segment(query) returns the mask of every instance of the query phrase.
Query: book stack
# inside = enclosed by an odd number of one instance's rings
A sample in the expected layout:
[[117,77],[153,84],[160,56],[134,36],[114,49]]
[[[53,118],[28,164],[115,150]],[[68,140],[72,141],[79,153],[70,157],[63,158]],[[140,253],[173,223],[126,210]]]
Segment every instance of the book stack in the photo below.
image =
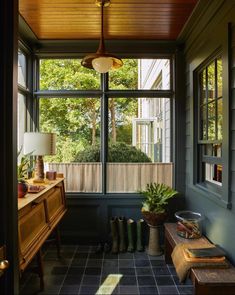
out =
[[225,253],[221,248],[217,246],[212,246],[214,247],[200,248],[185,248],[184,251],[184,255],[186,260],[192,262],[221,262],[225,261]]

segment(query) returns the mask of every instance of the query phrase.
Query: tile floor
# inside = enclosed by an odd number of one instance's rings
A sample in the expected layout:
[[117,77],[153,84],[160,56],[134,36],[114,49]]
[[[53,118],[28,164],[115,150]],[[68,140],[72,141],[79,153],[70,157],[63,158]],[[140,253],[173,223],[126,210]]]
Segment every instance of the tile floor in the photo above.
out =
[[145,252],[123,253],[116,255],[110,253],[95,254],[96,247],[92,246],[62,246],[62,258],[58,259],[56,255],[56,250],[52,245],[44,252],[44,270],[45,288],[44,292],[39,292],[39,280],[38,275],[26,270],[20,282],[20,295],[57,295],[88,295],[92,294],[103,295],[107,294],[146,295],[154,294],[163,295],[174,295],[193,294],[193,287],[189,281],[183,285],[179,283],[173,266],[165,264],[163,256],[159,257],[148,256]]

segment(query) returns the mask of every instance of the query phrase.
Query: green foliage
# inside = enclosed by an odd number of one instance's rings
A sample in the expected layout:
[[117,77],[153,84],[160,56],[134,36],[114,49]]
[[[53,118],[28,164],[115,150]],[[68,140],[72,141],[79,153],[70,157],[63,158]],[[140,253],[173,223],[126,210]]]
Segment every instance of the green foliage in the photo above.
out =
[[79,152],[75,157],[74,162],[100,162],[100,146],[98,145],[93,145],[95,146],[90,146],[88,147],[84,150]]
[[165,211],[166,206],[171,198],[172,198],[178,194],[178,192],[166,185],[162,183],[160,184],[154,183],[147,184],[146,189],[147,190],[143,190],[139,191],[139,192],[144,195],[145,199],[143,203],[142,211],[152,212],[157,213],[164,213]]
[[80,141],[77,140],[73,142],[71,138],[61,137],[57,137],[56,154],[52,156],[44,156],[44,162],[61,163],[69,163],[72,161],[74,161],[74,159],[79,152],[80,151],[83,149],[83,143]]
[[[129,163],[150,162],[152,161],[147,157],[147,155],[146,154],[132,146],[128,145],[124,143],[112,143],[109,145],[108,156],[108,162]],[[79,152],[75,158],[75,162],[99,162],[100,160],[100,146],[98,145],[94,145],[96,146],[92,146],[88,147],[85,151]]]
[[[20,157],[20,161],[17,167],[17,172],[18,182],[25,182],[28,177],[28,171],[29,173],[32,169],[32,167],[30,157],[31,156],[33,152],[32,152]],[[21,153],[22,149],[22,146],[19,152],[18,150],[17,158],[18,157],[19,157]]]
[[[73,98],[40,98],[40,130],[44,132],[55,132],[57,135],[57,141],[56,146],[57,154],[52,157],[45,157],[45,161],[66,162],[73,161],[77,154],[88,147],[96,145],[100,139],[100,98]],[[81,66],[81,61],[77,59],[44,59],[40,61],[40,90],[73,90],[77,89],[82,90],[92,90],[99,89],[100,85],[100,75],[95,71],[85,68]],[[131,136],[132,118],[137,115],[138,103],[137,99],[121,98],[111,100],[109,100],[109,106],[110,114],[109,127],[110,137],[113,142],[118,141],[122,141],[131,144]],[[133,59],[124,60],[124,66],[118,70],[110,72],[110,87],[113,89],[137,89],[138,83],[138,61]],[[116,138],[114,135],[116,131]]]
[[120,90],[125,89],[137,89],[138,87],[138,60],[136,59],[124,59],[123,62],[124,63],[123,67],[122,67],[116,71],[111,71],[109,75],[110,77],[110,88],[112,89],[116,89]]
[[113,143],[109,145],[108,156],[108,161],[111,162],[130,163],[134,163],[151,162],[151,159],[144,153],[140,150],[133,146],[120,142],[116,142],[118,143]]

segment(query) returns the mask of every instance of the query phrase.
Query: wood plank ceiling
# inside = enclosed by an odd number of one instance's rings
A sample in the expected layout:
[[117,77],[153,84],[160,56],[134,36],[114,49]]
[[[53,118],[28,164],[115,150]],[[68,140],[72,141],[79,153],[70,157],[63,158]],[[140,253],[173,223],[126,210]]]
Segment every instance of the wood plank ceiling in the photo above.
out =
[[[199,0],[111,0],[111,5],[104,10],[104,34],[106,39],[126,39],[167,40],[176,40],[179,34],[196,4]],[[95,4],[95,0],[19,0],[19,11],[21,15],[32,30],[38,39],[44,40],[53,39],[61,40],[70,39],[86,39],[88,40],[99,39],[100,33],[100,9]]]

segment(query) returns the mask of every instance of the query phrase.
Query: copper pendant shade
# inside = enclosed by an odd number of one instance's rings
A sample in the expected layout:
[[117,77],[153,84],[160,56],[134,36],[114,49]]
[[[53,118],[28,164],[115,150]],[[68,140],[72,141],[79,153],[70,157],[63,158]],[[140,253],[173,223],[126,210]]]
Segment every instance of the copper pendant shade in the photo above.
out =
[[95,4],[100,7],[101,7],[101,35],[99,45],[99,47],[96,53],[85,56],[81,62],[82,66],[87,67],[85,68],[93,69],[101,73],[105,73],[109,71],[111,69],[116,69],[120,68],[123,64],[122,60],[112,54],[106,52],[105,48],[104,39],[103,18],[103,13],[104,7],[106,7],[110,5],[110,0],[96,0]]

